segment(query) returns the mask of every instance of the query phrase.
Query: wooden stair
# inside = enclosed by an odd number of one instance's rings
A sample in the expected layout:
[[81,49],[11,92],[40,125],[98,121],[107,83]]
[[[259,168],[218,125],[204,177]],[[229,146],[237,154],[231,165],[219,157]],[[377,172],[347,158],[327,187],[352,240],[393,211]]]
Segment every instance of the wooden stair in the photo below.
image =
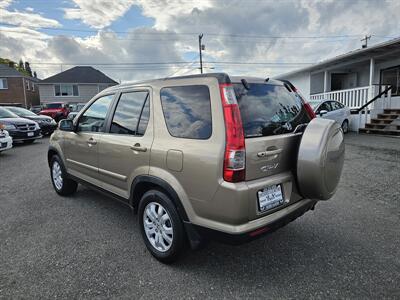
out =
[[394,108],[390,109],[384,109],[383,113],[377,115],[377,118],[372,118],[370,123],[365,124],[365,128],[360,128],[358,132],[362,133],[392,135],[396,136],[400,136],[400,108]]

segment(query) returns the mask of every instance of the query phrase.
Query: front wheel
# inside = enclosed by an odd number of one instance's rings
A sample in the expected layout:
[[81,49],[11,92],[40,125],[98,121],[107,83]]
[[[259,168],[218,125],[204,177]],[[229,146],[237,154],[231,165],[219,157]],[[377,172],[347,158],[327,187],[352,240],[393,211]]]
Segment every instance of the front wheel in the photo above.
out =
[[344,120],[341,126],[342,129],[344,134],[348,133],[349,129],[349,125],[348,120]]
[[50,173],[52,181],[53,186],[55,190],[59,195],[66,196],[73,194],[77,190],[77,186],[78,186],[77,182],[73,180],[68,178],[66,173],[65,168],[61,160],[58,155],[54,155],[51,159],[50,168]]
[[183,225],[181,220],[174,205],[167,195],[160,191],[156,190],[150,190],[144,194],[140,201],[138,213],[139,225],[143,239],[147,248],[155,258],[164,263],[170,263],[176,260],[179,256],[184,248],[185,235]]

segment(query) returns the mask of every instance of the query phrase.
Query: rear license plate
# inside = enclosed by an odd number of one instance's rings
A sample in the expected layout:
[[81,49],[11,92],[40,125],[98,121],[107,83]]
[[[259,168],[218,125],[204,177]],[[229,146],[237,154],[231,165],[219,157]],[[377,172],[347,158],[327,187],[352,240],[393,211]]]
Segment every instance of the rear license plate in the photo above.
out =
[[28,131],[27,136],[30,137],[34,136],[34,132],[29,132]]
[[281,185],[274,185],[265,188],[257,192],[258,200],[258,208],[260,212],[263,212],[276,207],[283,204],[284,202]]

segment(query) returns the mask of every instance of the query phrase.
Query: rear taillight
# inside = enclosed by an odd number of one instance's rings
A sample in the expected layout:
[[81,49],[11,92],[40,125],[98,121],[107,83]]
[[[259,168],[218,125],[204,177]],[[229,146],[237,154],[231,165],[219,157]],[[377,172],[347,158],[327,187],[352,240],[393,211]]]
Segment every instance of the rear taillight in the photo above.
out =
[[221,97],[224,113],[224,117],[226,133],[226,142],[224,159],[223,176],[224,180],[230,182],[239,182],[245,180],[245,143],[242,123],[238,104],[232,84],[220,84],[220,89]]
[[303,105],[307,113],[310,118],[311,119],[317,118],[316,117],[315,113],[314,111],[309,103],[303,100]]

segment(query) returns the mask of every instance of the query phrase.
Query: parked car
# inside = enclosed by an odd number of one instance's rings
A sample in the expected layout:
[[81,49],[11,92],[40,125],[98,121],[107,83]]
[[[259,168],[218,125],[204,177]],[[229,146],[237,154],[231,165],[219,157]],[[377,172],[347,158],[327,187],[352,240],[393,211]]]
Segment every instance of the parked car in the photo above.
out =
[[43,109],[38,113],[41,115],[46,115],[51,117],[57,122],[58,122],[63,119],[66,119],[69,113],[69,110],[67,104],[60,102],[53,102],[55,103],[50,103],[44,104],[44,105]]
[[8,150],[12,148],[12,142],[13,142],[12,138],[7,131],[2,128],[6,127],[4,125],[0,125],[0,153],[4,151]]
[[70,112],[68,115],[68,119],[69,119],[73,120],[77,114],[81,111],[86,104],[87,103],[78,103],[74,104],[70,104],[69,106]]
[[2,125],[3,129],[7,130],[9,134],[12,138],[14,143],[16,141],[21,141],[25,143],[33,143],[37,139],[42,137],[40,132],[41,132],[39,125],[35,122],[25,118],[22,118],[5,108],[0,107],[0,125]]
[[31,111],[36,114],[40,114],[38,113],[44,108],[40,105],[36,106],[32,106],[30,109],[30,111]]
[[48,159],[52,184],[58,194],[64,196],[74,194],[79,182],[109,194],[127,204],[137,213],[141,233],[145,244],[150,253],[162,262],[170,262],[176,259],[184,248],[185,240],[195,249],[208,239],[231,243],[243,243],[280,228],[315,207],[318,200],[327,200],[335,193],[341,174],[344,158],[343,132],[335,121],[317,118],[308,103],[283,82],[258,78],[232,77],[222,73],[216,73],[155,80],[136,84],[124,84],[103,90],[72,120],[62,120],[50,140]]
[[341,103],[337,101],[331,100],[321,100],[317,101],[310,101],[310,104],[314,110],[317,116],[322,118],[329,119],[336,121],[341,126],[344,133],[346,133],[349,131],[350,109]]
[[44,115],[38,115],[29,110],[19,107],[12,107],[8,106],[10,107],[4,107],[6,108],[20,117],[24,118],[29,119],[38,123],[40,127],[42,136],[43,135],[48,135],[54,132],[54,131],[57,127],[57,124],[54,119],[48,116]]

